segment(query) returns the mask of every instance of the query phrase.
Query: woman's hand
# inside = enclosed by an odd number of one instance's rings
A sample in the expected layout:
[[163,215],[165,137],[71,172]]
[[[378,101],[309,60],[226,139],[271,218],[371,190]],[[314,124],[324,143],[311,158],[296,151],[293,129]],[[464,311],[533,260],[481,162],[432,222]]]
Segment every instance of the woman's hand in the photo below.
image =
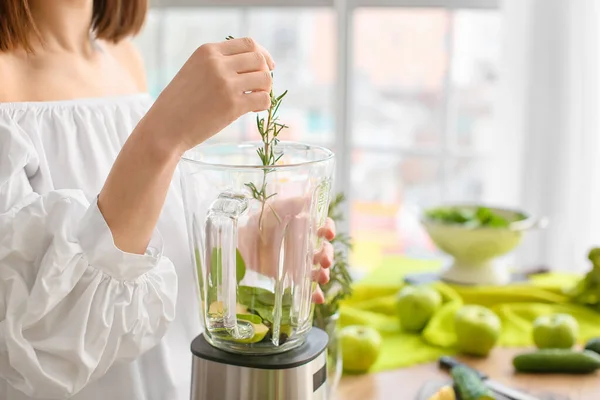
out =
[[171,82],[159,96],[142,123],[162,147],[182,153],[208,139],[248,112],[258,112],[270,108],[270,91],[273,83],[270,71],[274,69],[275,64],[269,53],[252,39],[242,38],[204,45],[195,51]]
[[132,133],[122,149],[99,196],[98,206],[111,230],[115,246],[126,252],[144,254],[164,203],[167,191],[179,160],[184,152],[209,138],[248,112],[265,110],[270,107],[270,93],[272,82],[270,72],[274,67],[274,62],[268,53],[251,39],[235,39],[220,43],[204,45],[197,49],[162,93]]
[[[328,282],[330,277],[330,272],[329,268],[333,265],[334,249],[330,241],[334,239],[336,233],[334,221],[330,218],[328,218],[325,225],[318,230],[318,235],[326,240],[321,250],[315,255],[314,262],[316,265],[320,265],[321,267],[316,275],[312,278],[320,284],[324,284]],[[324,295],[319,286],[313,294],[313,301],[318,304],[322,304],[325,300]]]
[[[315,251],[312,247],[314,244],[306,240],[306,235],[310,232],[311,214],[308,212],[311,196],[285,197],[276,196],[264,210],[254,210],[250,215],[246,223],[239,227],[238,248],[248,268],[268,277],[277,277],[280,273],[279,269],[282,245],[284,257],[283,261],[284,269],[283,274],[290,276],[294,280],[300,282],[304,279],[307,266],[306,254]],[[335,236],[335,226],[334,221],[328,218],[323,226],[317,230],[317,236],[325,240],[321,248],[314,253],[313,263],[321,267],[312,274],[312,280],[322,285],[329,281],[329,268],[333,263],[334,248],[330,242]],[[313,295],[313,301],[321,304],[324,300],[323,293],[318,286]]]

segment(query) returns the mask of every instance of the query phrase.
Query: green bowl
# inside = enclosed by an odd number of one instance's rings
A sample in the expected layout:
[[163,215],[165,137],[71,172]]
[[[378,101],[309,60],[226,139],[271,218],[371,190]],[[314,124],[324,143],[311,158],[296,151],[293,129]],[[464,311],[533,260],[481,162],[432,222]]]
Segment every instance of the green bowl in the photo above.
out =
[[[510,280],[510,271],[504,266],[499,265],[496,259],[507,254],[516,248],[521,242],[524,232],[531,229],[544,227],[546,223],[545,219],[536,219],[522,211],[482,205],[466,205],[459,204],[431,208],[424,211],[421,221],[432,240],[439,249],[453,258],[453,263],[442,273],[442,278],[448,281],[464,284],[507,284]],[[442,208],[455,208],[473,211],[482,206],[489,209],[509,222],[508,226],[502,227],[472,226],[445,222],[430,218],[427,214],[432,210]]]

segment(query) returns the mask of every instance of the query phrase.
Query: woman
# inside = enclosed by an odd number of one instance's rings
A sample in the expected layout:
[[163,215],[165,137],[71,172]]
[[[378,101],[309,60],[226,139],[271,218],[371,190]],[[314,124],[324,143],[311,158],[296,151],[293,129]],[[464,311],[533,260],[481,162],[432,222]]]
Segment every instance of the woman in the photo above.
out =
[[[249,39],[238,39],[199,47],[153,104],[147,93],[141,59],[126,38],[141,28],[147,8],[146,0],[0,0],[0,398],[6,400],[43,399],[128,400],[181,400],[189,398],[190,342],[201,330],[198,314],[176,166],[183,152],[207,140],[243,114],[268,109],[273,61],[269,53]],[[331,245],[326,245],[317,257],[324,270],[317,279],[325,283],[332,257]],[[331,221],[319,232],[330,241],[335,235]],[[322,292],[317,292],[314,300],[323,301]]]

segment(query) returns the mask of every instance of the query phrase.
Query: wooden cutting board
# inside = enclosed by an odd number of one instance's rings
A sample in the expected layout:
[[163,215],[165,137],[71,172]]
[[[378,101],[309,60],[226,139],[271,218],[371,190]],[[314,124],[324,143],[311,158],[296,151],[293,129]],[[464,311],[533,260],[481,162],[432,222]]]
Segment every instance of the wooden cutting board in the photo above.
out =
[[[430,381],[424,384],[417,395],[416,400],[427,400],[441,388],[446,385],[452,384],[452,380],[439,380],[435,381]],[[559,396],[551,394],[544,394],[532,393],[530,394],[537,397],[541,400],[571,400],[567,397],[563,396]],[[509,398],[502,396],[497,395],[497,400],[510,400]]]

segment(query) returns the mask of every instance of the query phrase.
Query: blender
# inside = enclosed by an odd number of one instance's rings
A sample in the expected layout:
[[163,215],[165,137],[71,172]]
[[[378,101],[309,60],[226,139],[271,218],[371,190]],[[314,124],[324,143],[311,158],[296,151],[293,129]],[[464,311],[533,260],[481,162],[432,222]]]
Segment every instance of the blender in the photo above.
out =
[[256,153],[262,150],[263,143],[201,145],[187,152],[181,160],[181,177],[188,235],[196,270],[201,318],[205,331],[192,342],[193,366],[191,400],[250,400],[311,400],[328,398],[326,350],[328,339],[324,332],[312,327],[312,294],[317,285],[312,281],[319,269],[313,261],[322,244],[317,232],[326,221],[334,169],[334,155],[326,148],[282,141],[276,148],[277,164],[264,167]]

